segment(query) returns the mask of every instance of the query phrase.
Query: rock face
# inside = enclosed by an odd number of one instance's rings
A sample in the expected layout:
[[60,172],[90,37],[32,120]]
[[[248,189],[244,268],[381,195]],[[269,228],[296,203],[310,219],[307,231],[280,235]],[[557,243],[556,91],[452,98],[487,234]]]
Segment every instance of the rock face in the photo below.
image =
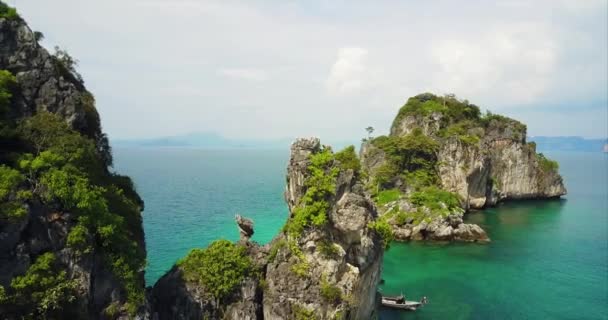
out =
[[254,233],[253,225],[253,221],[250,219],[245,218],[238,214],[234,217],[239,229],[240,239],[240,240],[245,242],[249,241],[249,240]]
[[[267,265],[266,277],[268,288],[264,293],[264,319],[294,319],[298,315],[308,315],[317,319],[370,319],[374,313],[376,305],[376,288],[380,279],[381,263],[383,252],[381,241],[376,234],[367,227],[368,223],[375,220],[377,214],[373,203],[365,193],[362,185],[353,170],[342,170],[337,177],[334,196],[330,202],[331,206],[328,217],[329,221],[325,227],[305,230],[300,239],[294,239],[285,233],[280,234],[271,244],[276,250],[276,257]],[[306,180],[309,176],[310,156],[319,153],[322,148],[318,139],[299,139],[292,145],[287,180],[287,187],[285,195],[292,217],[307,190]],[[303,275],[294,274],[293,267],[303,262],[308,268]],[[336,299],[329,298],[322,292],[330,287],[335,288],[339,295]],[[333,247],[335,252],[328,256],[320,250],[323,245]],[[300,251],[299,257],[294,252]],[[295,250],[289,246],[297,246]]]
[[101,130],[98,113],[92,104],[92,96],[85,88],[80,79],[72,73],[62,68],[55,57],[38,44],[34,33],[23,20],[0,18],[0,69],[8,70],[16,76],[20,89],[20,94],[14,97],[12,112],[14,117],[21,117],[31,115],[39,111],[48,111],[59,115],[76,130],[81,132],[96,140],[100,140],[105,138]]
[[[260,272],[258,277],[248,277],[234,289],[230,297],[220,302],[211,299],[206,287],[185,281],[180,267],[175,267],[159,280],[150,293],[150,302],[152,306],[152,317],[160,320],[171,319],[272,319],[369,319],[374,316],[376,308],[376,290],[380,277],[383,249],[382,241],[377,233],[368,226],[377,216],[374,204],[364,191],[357,172],[349,169],[339,171],[336,176],[332,196],[328,199],[327,222],[318,226],[307,226],[298,237],[284,230],[269,244],[262,247],[248,241],[248,235],[253,234],[253,223],[248,219],[237,216],[236,221],[242,237],[237,245],[244,246]],[[287,171],[287,185],[285,197],[291,211],[288,225],[295,217],[295,211],[302,206],[302,199],[311,186],[307,183],[311,175],[311,156],[326,150],[317,139],[299,139],[292,145],[290,162]],[[331,160],[329,171],[341,164],[336,160]]]
[[[490,241],[485,231],[477,225],[473,224],[464,224],[463,219],[464,212],[460,211],[454,211],[444,218],[437,218],[427,222],[414,223],[410,220],[400,224],[394,217],[389,219],[389,222],[393,227],[394,236],[397,241],[421,240],[444,241],[478,242],[485,243]],[[411,206],[405,199],[391,204],[384,208],[379,209],[380,212],[385,213],[392,209],[392,206]]]
[[[465,201],[465,208],[479,209],[488,206],[494,205],[498,202],[511,199],[533,199],[558,197],[566,194],[566,190],[562,179],[556,170],[549,170],[542,168],[541,158],[537,155],[535,145],[525,143],[526,131],[516,120],[507,119],[502,122],[492,121],[485,129],[480,142],[476,144],[467,144],[454,137],[443,139],[436,138],[441,142],[438,154],[439,174],[443,188],[456,193]],[[443,128],[440,124],[443,116],[441,113],[434,113],[429,117],[407,116],[392,126],[391,135],[397,136],[407,134],[417,127],[422,127],[427,135],[437,138],[439,131]]]
[[[66,318],[100,318],[106,308],[112,304],[117,311],[112,318],[128,317],[121,307],[126,298],[124,288],[110,270],[107,263],[94,247],[91,253],[84,255],[78,255],[66,244],[68,235],[77,221],[73,213],[35,198],[27,202],[25,218],[16,222],[0,219],[0,284],[3,288],[9,288],[12,279],[25,273],[38,257],[45,252],[52,252],[69,279],[76,280],[78,293],[73,310],[66,310]],[[111,164],[111,156],[106,137],[102,132],[92,96],[74,74],[59,67],[57,60],[38,44],[35,35],[21,18],[0,18],[0,70],[9,70],[16,78],[18,87],[13,93],[9,108],[7,118],[16,121],[27,118],[41,111],[46,111],[58,115],[75,130],[93,141],[97,145],[99,161],[106,165]],[[132,232],[133,240],[145,254],[143,229],[140,223]],[[143,291],[144,285],[143,270],[134,275]],[[5,154],[10,146],[0,145],[0,165]],[[3,319],[11,319],[5,312],[0,302],[0,313]],[[133,191],[133,195],[143,210],[143,203]],[[110,176],[104,166],[105,171],[99,174]]]
[[[452,96],[440,97],[430,94],[422,94],[411,98],[401,110],[393,123],[387,140],[408,137],[416,134],[433,139],[437,145],[434,169],[438,178],[440,188],[457,194],[464,210],[477,209],[495,205],[499,202],[512,199],[532,199],[557,197],[567,194],[563,181],[557,170],[557,164],[536,153],[535,143],[526,143],[526,126],[515,120],[492,114],[481,116],[478,108],[465,100],[461,101]],[[444,216],[432,221],[418,225],[409,224],[401,225],[394,224],[396,238],[401,240],[440,239],[472,241],[487,241],[487,236],[479,226],[462,224],[462,213],[452,213],[449,218]],[[360,153],[362,164],[372,177],[385,170],[393,157],[408,158],[408,154],[389,155],[372,140],[363,143]],[[390,185],[408,194],[414,189],[401,175],[395,175]],[[388,212],[390,208],[397,207],[411,210],[411,204],[403,199],[380,209],[381,213]]]

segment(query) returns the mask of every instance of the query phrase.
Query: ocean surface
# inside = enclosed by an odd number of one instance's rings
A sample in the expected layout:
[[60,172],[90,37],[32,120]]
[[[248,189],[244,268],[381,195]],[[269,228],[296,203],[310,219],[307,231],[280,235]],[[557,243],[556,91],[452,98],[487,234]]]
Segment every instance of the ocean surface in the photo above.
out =
[[[388,295],[403,293],[411,300],[427,296],[430,303],[416,312],[381,310],[381,319],[608,319],[608,155],[600,153],[546,152],[548,156],[558,161],[569,193],[561,200],[511,202],[497,207],[468,215],[467,220],[482,225],[493,241],[486,245],[468,244],[394,243],[385,255],[382,292]],[[205,246],[215,239],[222,238],[236,240],[239,235],[233,217],[237,212],[255,220],[254,240],[263,243],[270,241],[281,227],[288,214],[283,198],[288,151],[244,150],[211,150],[168,148],[116,148],[115,153],[115,170],[132,177],[145,202],[144,223],[148,253],[147,284],[151,285],[180,258],[193,248]]]

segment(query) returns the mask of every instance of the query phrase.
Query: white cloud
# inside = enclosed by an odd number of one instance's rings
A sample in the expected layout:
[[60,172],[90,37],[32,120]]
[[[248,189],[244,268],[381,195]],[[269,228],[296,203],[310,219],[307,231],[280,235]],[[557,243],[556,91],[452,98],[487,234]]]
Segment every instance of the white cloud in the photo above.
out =
[[326,81],[326,86],[329,93],[339,95],[352,93],[360,90],[369,84],[369,71],[366,62],[368,52],[366,49],[357,47],[346,47],[338,50],[337,58],[335,62],[332,66],[328,77]]
[[503,26],[478,34],[475,39],[466,38],[462,39],[445,39],[433,47],[432,55],[439,66],[435,80],[435,85],[463,96],[471,96],[494,100],[514,105],[531,103],[544,95],[549,87],[557,67],[557,49],[553,42],[553,35],[543,25],[533,24]]
[[[607,130],[608,123],[588,125],[591,114],[606,106],[608,81],[608,2],[604,0],[574,1],[570,0],[424,1],[323,1],[168,0],[96,1],[69,0],[37,1],[17,0],[18,9],[33,29],[44,32],[46,47],[63,46],[80,61],[79,68],[89,89],[95,94],[104,127],[112,137],[158,136],[197,131],[213,131],[233,137],[268,138],[317,135],[323,138],[347,139],[364,135],[362,128],[372,125],[380,132],[387,130],[398,109],[408,97],[424,91],[450,92],[488,109],[526,120],[531,134],[554,134],[553,125],[536,114],[572,112],[568,115],[569,134],[603,135]],[[131,120],[138,115],[137,126]]]
[[226,77],[245,80],[254,81],[264,81],[268,79],[267,73],[263,70],[251,68],[224,68],[218,70],[218,74]]

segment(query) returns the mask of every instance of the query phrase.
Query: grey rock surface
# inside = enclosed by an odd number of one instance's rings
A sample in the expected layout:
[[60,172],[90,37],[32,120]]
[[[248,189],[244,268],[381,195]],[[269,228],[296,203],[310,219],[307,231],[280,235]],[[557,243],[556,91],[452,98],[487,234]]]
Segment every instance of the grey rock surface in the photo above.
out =
[[[330,201],[329,222],[324,228],[306,230],[300,239],[290,239],[284,232],[276,238],[270,246],[292,241],[301,251],[308,268],[307,276],[300,276],[294,273],[292,267],[300,261],[291,251],[288,246],[279,247],[275,259],[268,264],[266,275],[268,288],[264,293],[264,319],[293,319],[298,311],[302,309],[310,311],[319,319],[370,319],[376,312],[376,288],[380,278],[383,249],[379,237],[366,226],[377,217],[375,206],[364,190],[359,177],[351,170],[341,171],[336,180],[336,192]],[[308,175],[309,157],[323,149],[318,139],[300,139],[293,143],[287,173],[287,185],[285,196],[291,212],[297,207],[307,188],[305,181]],[[344,299],[335,303],[327,302],[320,292],[324,281],[340,290]],[[335,256],[327,257],[318,251],[322,241],[329,242],[336,250]]]
[[235,217],[235,220],[239,229],[240,239],[241,241],[245,241],[245,242],[249,241],[249,240],[254,233],[254,224],[252,220],[247,218],[242,217],[242,216],[237,214]]
[[59,115],[75,129],[95,139],[101,139],[103,135],[99,123],[99,116],[94,108],[87,108],[88,99],[92,97],[81,82],[75,75],[60,68],[56,59],[44,48],[38,44],[32,31],[23,20],[18,20],[0,18],[0,69],[8,70],[17,77],[21,93],[14,98],[13,116],[18,117],[28,116],[40,111],[48,111]]

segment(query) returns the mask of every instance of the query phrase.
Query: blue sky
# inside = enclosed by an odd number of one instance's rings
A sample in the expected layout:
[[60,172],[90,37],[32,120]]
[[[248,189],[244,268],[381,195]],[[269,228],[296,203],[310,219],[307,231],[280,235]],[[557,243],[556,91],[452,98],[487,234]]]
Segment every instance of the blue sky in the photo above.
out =
[[229,138],[270,139],[316,136],[330,140],[351,140],[365,135],[364,128],[372,124],[381,134],[386,132],[398,109],[408,97],[424,91],[455,94],[494,112],[507,115],[527,123],[529,135],[578,135],[588,137],[608,137],[608,0],[567,1],[561,0],[524,1],[518,0],[481,1],[330,1],[140,0],[118,1],[46,0],[9,0],[28,21],[32,29],[43,31],[45,47],[62,46],[79,60],[79,67],[88,87],[95,95],[105,131],[113,138],[134,138],[164,136],[203,131],[216,132]]

